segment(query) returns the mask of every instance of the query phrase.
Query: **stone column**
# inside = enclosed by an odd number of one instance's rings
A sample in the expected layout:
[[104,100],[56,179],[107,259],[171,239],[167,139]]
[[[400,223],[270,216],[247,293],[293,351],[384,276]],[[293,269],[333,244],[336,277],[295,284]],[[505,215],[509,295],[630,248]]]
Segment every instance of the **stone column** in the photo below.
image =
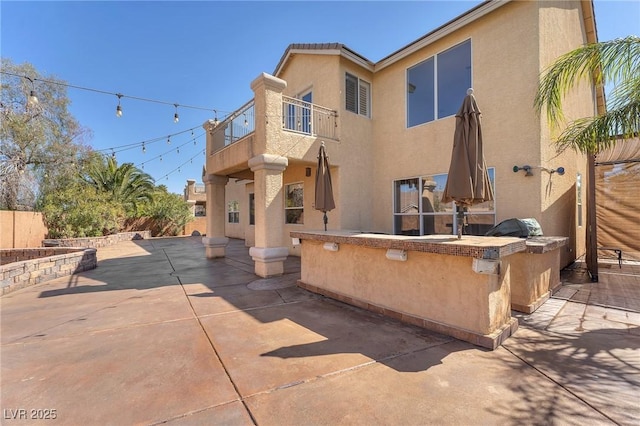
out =
[[288,254],[288,249],[282,242],[285,218],[284,207],[283,180],[283,172],[288,164],[287,158],[271,154],[261,154],[250,159],[248,163],[254,174],[255,216],[255,246],[250,248],[249,252],[255,263],[255,273],[262,277],[278,276],[284,274],[284,262]]
[[228,177],[210,174],[203,177],[205,185],[207,202],[206,209],[206,237],[203,237],[202,241],[205,247],[207,258],[225,257],[225,249],[229,241],[225,234],[225,218],[226,214],[225,197],[225,187],[228,181]]

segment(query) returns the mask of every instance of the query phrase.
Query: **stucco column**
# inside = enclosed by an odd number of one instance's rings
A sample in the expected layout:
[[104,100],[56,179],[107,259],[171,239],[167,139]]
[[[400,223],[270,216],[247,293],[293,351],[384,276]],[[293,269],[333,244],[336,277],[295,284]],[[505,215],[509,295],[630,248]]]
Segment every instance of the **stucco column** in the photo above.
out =
[[278,276],[284,274],[284,261],[288,254],[288,248],[282,244],[285,216],[284,211],[283,172],[288,164],[287,158],[270,154],[262,154],[250,159],[248,163],[254,174],[255,214],[255,246],[250,248],[249,252],[255,263],[255,273],[262,277]]
[[225,234],[225,217],[226,213],[225,198],[225,187],[228,181],[228,177],[209,174],[203,177],[206,191],[206,237],[203,237],[202,241],[205,247],[207,258],[225,257],[225,249],[229,241]]
[[251,82],[251,87],[254,92],[255,124],[255,130],[253,148],[255,154],[261,154],[279,152],[278,142],[282,131],[282,122],[280,118],[283,106],[282,101],[282,93],[287,85],[286,81],[280,79],[266,73],[262,73],[255,79]]

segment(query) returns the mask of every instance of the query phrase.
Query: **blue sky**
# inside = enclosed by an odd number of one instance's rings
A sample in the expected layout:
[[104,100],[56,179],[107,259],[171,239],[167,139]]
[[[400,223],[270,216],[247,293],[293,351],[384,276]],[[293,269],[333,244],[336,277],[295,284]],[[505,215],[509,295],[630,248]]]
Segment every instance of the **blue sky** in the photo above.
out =
[[[72,85],[166,102],[171,105],[122,98],[123,117],[116,118],[117,97],[73,88],[68,89],[72,114],[94,133],[88,144],[99,150],[156,139],[161,141],[147,144],[145,153],[139,148],[116,153],[118,161],[144,165],[144,170],[172,192],[182,193],[187,178],[200,179],[205,158],[202,123],[217,111],[220,118],[238,108],[253,97],[249,83],[262,72],[272,73],[289,43],[340,42],[375,62],[477,5],[480,1],[370,1],[275,2],[271,1],[235,2],[204,1],[188,2],[151,1],[135,2],[113,1],[49,1],[43,2],[2,0],[0,4],[0,54],[16,63],[30,62],[41,74],[58,78]],[[599,41],[631,35],[640,35],[640,1],[595,0],[594,4]],[[180,123],[173,123],[174,103],[208,108],[208,111],[178,108]],[[167,135],[185,132],[171,138],[171,144],[166,143]],[[191,136],[190,128],[194,128],[195,145]]]

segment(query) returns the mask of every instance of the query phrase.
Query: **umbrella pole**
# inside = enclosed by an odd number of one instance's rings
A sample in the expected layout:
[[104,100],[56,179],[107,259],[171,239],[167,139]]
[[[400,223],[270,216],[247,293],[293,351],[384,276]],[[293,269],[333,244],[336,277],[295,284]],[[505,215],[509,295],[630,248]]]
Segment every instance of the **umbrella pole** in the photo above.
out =
[[323,220],[324,222],[324,230],[327,231],[328,218],[326,212],[324,212]]
[[456,205],[457,209],[457,231],[458,239],[461,239],[462,237],[464,222],[464,211],[462,206],[458,205]]

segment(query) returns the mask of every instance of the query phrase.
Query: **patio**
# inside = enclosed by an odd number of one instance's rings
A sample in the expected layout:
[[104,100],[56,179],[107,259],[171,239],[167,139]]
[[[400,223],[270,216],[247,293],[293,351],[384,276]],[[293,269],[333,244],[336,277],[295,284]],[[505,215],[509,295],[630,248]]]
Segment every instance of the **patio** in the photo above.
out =
[[224,259],[207,259],[200,237],[185,237],[124,242],[98,250],[98,268],[10,293],[1,298],[1,337],[3,425],[55,410],[55,424],[401,424],[633,424],[640,416],[640,358],[640,267],[634,265],[606,268],[597,285],[582,279],[580,269],[564,276],[562,289],[533,314],[512,314],[520,319],[520,328],[501,348],[491,351],[313,294],[294,286],[300,275],[299,258],[287,258],[284,277],[263,279],[253,274],[254,265],[242,240],[231,240]]

